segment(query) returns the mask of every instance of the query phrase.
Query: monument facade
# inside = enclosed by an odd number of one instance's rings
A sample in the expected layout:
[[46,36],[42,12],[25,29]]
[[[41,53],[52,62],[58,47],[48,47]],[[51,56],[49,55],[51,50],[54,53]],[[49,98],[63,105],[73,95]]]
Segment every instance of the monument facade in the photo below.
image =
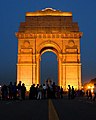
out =
[[18,32],[17,31],[16,36],[18,39],[18,53],[17,72],[17,83],[20,81],[26,85],[28,91],[32,84],[39,84],[40,82],[40,59],[41,55],[47,51],[51,51],[55,53],[57,55],[58,65],[58,85],[63,87],[63,89],[67,91],[68,85],[72,86],[76,89],[80,89],[81,87],[81,70],[80,51],[80,39],[83,33],[79,31],[78,23],[73,21],[72,13],[70,12],[64,12],[50,8],[46,8],[46,9],[39,11],[31,12],[27,12],[25,22],[21,22],[20,25]]

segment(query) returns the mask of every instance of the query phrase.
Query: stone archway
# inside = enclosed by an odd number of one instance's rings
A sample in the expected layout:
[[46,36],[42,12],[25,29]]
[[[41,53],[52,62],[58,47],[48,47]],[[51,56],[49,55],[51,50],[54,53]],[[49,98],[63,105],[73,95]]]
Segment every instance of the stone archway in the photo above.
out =
[[48,79],[50,81],[51,79],[51,81],[56,83],[57,85],[58,83],[58,56],[56,55],[58,55],[56,50],[55,49],[51,47],[46,47],[48,48],[43,48],[41,52],[42,52],[40,55],[40,73],[39,71],[40,75],[40,83],[42,84],[46,82]]
[[[39,61],[37,66],[38,66],[39,69],[40,67],[41,55],[46,52],[54,52],[52,53],[56,54],[57,58],[57,62],[59,59],[59,54],[60,50],[59,46],[54,43],[51,41],[50,42],[48,41],[44,43],[37,48],[39,48],[38,51],[39,55],[38,53],[37,61]],[[39,75],[36,76],[39,77],[38,80],[40,80],[40,77],[39,78],[40,73],[40,68],[38,74],[39,72]],[[59,61],[58,64],[58,68],[60,68],[59,65]],[[60,85],[60,81],[59,81],[58,82],[59,86]],[[58,80],[59,80],[59,75],[58,73]],[[37,82],[40,83],[40,82],[41,81]],[[59,69],[58,70],[59,72]]]
[[16,34],[16,35],[18,39],[18,54],[17,73],[17,82],[21,81],[25,83],[28,91],[31,85],[32,84],[36,84],[40,83],[40,57],[43,52],[47,51],[51,51],[55,53],[57,55],[58,59],[58,85],[62,86],[64,90],[67,90],[68,85],[74,86],[74,88],[79,89],[81,88],[81,70],[80,51],[80,39],[82,35],[82,34],[79,30],[78,24],[77,22],[73,22],[72,17],[72,13],[70,12],[64,12],[52,9],[53,8],[47,8],[45,9],[40,11],[32,12],[27,12],[26,15],[26,20],[25,22],[21,22],[19,30]]

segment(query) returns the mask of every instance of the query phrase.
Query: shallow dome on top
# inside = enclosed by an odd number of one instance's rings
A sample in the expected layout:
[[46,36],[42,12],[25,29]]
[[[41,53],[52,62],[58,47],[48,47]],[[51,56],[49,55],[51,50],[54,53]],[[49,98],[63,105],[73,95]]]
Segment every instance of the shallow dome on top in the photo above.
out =
[[56,9],[50,8],[44,8],[46,9],[42,9],[42,11],[51,10],[52,11],[56,11]]

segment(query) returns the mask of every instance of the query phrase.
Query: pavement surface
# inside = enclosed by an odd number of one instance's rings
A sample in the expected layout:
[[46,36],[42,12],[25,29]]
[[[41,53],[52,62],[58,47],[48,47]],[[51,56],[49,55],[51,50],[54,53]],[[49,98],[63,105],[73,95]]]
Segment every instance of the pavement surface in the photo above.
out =
[[[51,102],[48,101],[50,100],[30,100],[18,101],[20,100],[14,101],[4,101],[0,100],[0,120],[58,120],[56,117],[49,117],[49,112],[50,114],[50,115],[54,115],[55,112],[55,116],[58,116],[59,120],[91,120],[96,120],[96,101],[94,102],[90,100],[88,100],[84,97],[85,98],[79,98],[79,97],[72,100],[68,100],[67,96],[62,99],[51,100]],[[52,107],[49,107],[49,105],[52,105]]]
[[0,101],[0,120],[48,120],[48,100],[26,100],[24,101]]
[[87,100],[87,98],[83,97],[85,98],[76,98],[72,100],[67,100],[69,99],[65,97],[64,99],[52,100],[54,106],[56,110],[60,120],[96,120],[96,101],[94,102],[91,100]]

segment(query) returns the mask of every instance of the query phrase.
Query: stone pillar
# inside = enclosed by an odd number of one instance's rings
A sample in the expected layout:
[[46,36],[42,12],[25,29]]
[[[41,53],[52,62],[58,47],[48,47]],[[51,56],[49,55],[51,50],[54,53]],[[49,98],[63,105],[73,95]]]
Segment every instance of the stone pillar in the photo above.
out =
[[36,57],[36,39],[34,37],[33,42],[33,55],[32,59],[33,57],[32,64],[32,70],[33,68],[32,77],[33,77],[32,84],[35,84],[36,82],[36,70],[37,66]]
[[[67,90],[69,84],[71,87],[74,86],[75,89],[81,88],[81,71],[80,70],[81,69],[81,65],[77,63],[65,63],[65,64],[63,64],[64,67],[63,68],[65,68],[65,70],[63,74],[64,75],[63,77],[65,80],[64,80],[66,85],[65,88]],[[65,74],[65,75],[64,74]]]
[[40,84],[40,55],[38,53],[37,58],[37,75],[36,73],[37,77],[36,76],[37,80],[36,78],[36,84]]
[[62,64],[60,55],[59,53],[58,60],[58,85],[61,86],[62,86]]

